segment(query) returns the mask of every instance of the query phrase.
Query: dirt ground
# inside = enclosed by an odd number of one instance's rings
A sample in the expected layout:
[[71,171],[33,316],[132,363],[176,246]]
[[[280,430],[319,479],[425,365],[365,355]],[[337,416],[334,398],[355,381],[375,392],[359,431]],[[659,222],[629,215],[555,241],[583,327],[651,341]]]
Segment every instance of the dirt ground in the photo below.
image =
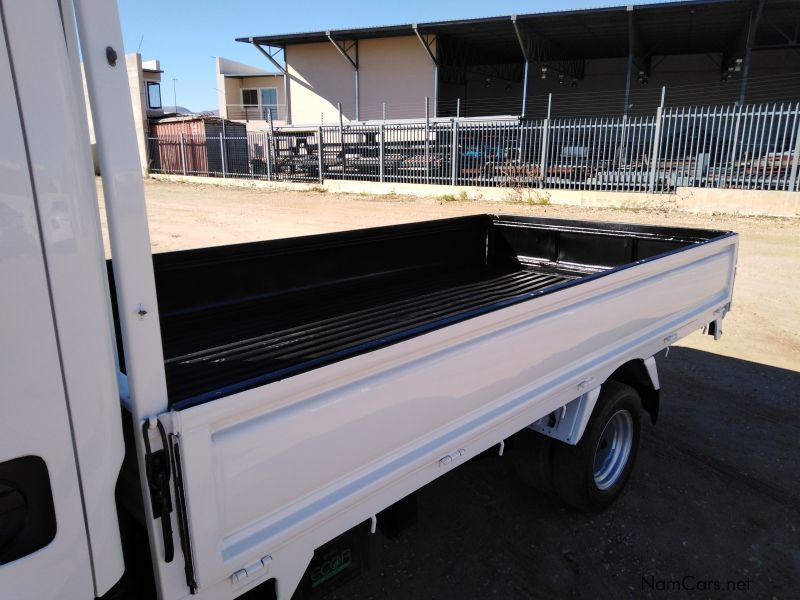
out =
[[[659,364],[662,387],[661,415],[657,427],[646,427],[637,467],[623,496],[607,512],[592,516],[576,513],[526,487],[516,477],[510,460],[494,457],[470,462],[423,489],[419,495],[419,522],[395,541],[374,535],[372,570],[330,596],[338,598],[527,598],[720,597],[797,598],[800,584],[800,424],[800,220],[549,206],[481,201],[230,188],[147,180],[145,184],[154,252],[293,236],[485,212],[717,228],[740,232],[741,242],[733,305],[720,342],[696,332],[678,343]],[[728,581],[739,582],[742,591],[727,591]]]

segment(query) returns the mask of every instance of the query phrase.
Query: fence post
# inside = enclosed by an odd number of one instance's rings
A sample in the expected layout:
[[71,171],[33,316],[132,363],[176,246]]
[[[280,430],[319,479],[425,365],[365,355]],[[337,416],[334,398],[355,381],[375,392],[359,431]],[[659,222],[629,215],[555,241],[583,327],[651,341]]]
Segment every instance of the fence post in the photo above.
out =
[[179,134],[180,152],[182,167],[182,172],[185,177],[187,174],[186,155],[185,150],[184,135],[182,132]]
[[799,192],[800,190],[800,186],[797,185],[798,168],[800,161],[800,118],[798,118],[800,103],[797,103],[795,110],[796,131],[795,136],[795,145],[790,172],[787,191],[795,191],[795,187],[797,186]]
[[[628,163],[628,150],[627,146],[629,135],[629,115],[623,113],[620,138],[620,158],[619,167],[625,167]],[[627,180],[629,175],[629,171],[621,171],[619,176],[620,180]]]
[[724,167],[724,171],[718,179],[718,187],[723,189],[728,178],[729,172],[732,173],[736,170],[738,180],[738,170],[733,167],[739,159],[739,131],[741,124],[742,111],[744,107],[741,103],[737,103],[736,108],[737,112],[734,126],[733,137],[728,154],[728,161]]
[[342,171],[341,175],[343,180],[345,178],[346,168],[346,156],[343,127],[343,116],[342,112],[341,103],[337,103],[337,107],[339,115],[339,130],[340,136],[341,158],[341,163]]
[[430,159],[429,136],[430,121],[429,120],[429,99],[426,95],[425,100],[425,123],[424,136],[425,134],[424,145],[425,171],[425,178],[426,184],[430,184]]
[[454,119],[452,122],[452,130],[451,163],[451,185],[455,186],[457,185],[458,167],[458,121]]
[[147,173],[151,174],[153,167],[155,163],[153,156],[153,138],[146,133],[145,135],[146,147]]
[[[272,112],[271,108],[267,110],[268,118],[269,134],[271,142],[270,143],[270,147],[271,147],[275,157],[275,166],[277,172],[277,153],[278,149],[277,144],[274,133],[274,126],[272,118]],[[272,177],[271,171],[269,167],[269,155],[268,158],[268,177],[271,181]]]
[[271,151],[272,143],[269,131],[265,134],[261,133],[266,136],[266,140],[263,144],[266,150],[266,161],[267,179],[270,180],[272,179],[271,164],[271,157],[272,149]]
[[460,118],[460,114],[461,100],[459,96],[456,101],[456,118]]
[[383,102],[382,105],[382,120],[386,121],[386,102]]
[[653,142],[651,157],[650,171],[648,185],[648,190],[651,194],[655,192],[655,185],[660,157],[660,141],[662,125],[663,113],[665,105],[665,86],[662,86],[661,102],[657,109],[654,127]]
[[227,178],[226,161],[225,148],[223,139],[223,135],[220,131],[219,138],[221,157],[221,161],[223,178]]
[[547,116],[543,123],[542,132],[542,140],[540,164],[540,178],[542,182],[542,187],[546,187],[548,160],[549,134],[549,127],[551,115],[552,101],[552,92],[548,96],[548,101]]
[[324,181],[323,172],[324,167],[323,148],[323,127],[319,125],[318,130],[318,172],[319,182],[321,185]]
[[385,180],[385,124],[381,123],[379,126],[379,133],[380,137],[379,146],[379,180],[382,184]]

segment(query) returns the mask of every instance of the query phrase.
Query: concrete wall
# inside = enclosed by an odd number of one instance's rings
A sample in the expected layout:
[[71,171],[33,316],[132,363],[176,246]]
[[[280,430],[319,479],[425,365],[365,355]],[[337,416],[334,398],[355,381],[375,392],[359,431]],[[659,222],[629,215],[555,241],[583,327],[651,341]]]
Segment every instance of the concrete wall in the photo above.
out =
[[361,77],[360,86],[361,120],[380,119],[382,115],[382,103],[387,102],[387,119],[424,117],[424,99],[427,95],[433,103],[434,91],[434,66],[416,36],[369,40],[360,41],[360,57]]
[[383,183],[352,180],[326,180],[322,183],[315,182],[299,183],[245,179],[173,175],[160,175],[150,175],[154,179],[222,186],[273,189],[312,190],[317,192],[321,189],[336,193],[346,193],[382,195],[391,194],[438,198],[446,195],[460,199],[466,193],[465,200],[482,200],[613,208],[675,210],[711,215],[717,213],[758,216],[800,218],[800,192],[729,190],[693,188],[679,188],[672,194],[655,194],[628,192],[582,191],[556,189],[550,190],[515,190],[510,188],[468,187],[398,183]]
[[[433,67],[429,58],[415,36],[401,37],[359,41],[360,89],[360,120],[380,118],[384,100],[394,109],[389,118],[420,117],[424,115],[424,96],[433,98],[434,88]],[[330,42],[288,46],[286,54],[290,79],[290,98],[293,124],[319,124],[321,119],[326,123],[338,123],[337,102],[341,102],[344,117],[348,120],[355,120],[355,94],[354,69]]]
[[293,124],[319,124],[321,119],[326,123],[338,123],[337,102],[341,102],[344,117],[349,120],[355,118],[354,70],[329,42],[289,46],[286,51],[290,81],[289,86],[292,118]]

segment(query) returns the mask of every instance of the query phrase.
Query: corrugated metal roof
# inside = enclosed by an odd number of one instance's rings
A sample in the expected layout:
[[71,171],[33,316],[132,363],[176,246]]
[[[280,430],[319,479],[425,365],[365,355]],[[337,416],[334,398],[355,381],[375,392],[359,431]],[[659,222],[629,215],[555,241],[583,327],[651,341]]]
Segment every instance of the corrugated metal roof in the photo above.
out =
[[[278,38],[285,39],[309,36],[321,37],[320,41],[327,41],[327,32],[333,36],[342,35],[346,33],[361,33],[368,35],[373,32],[398,29],[405,35],[411,30],[414,24],[410,23],[394,23],[396,24],[372,25],[332,30],[309,30],[276,34],[257,35],[235,38],[235,41],[246,42]],[[601,11],[611,9],[624,10],[628,5],[619,5],[616,1],[577,9],[561,10],[547,10],[517,16],[521,18],[545,15],[574,14],[572,13]],[[444,21],[420,22],[416,25],[421,29],[436,26],[464,23],[477,23],[498,20],[509,21],[512,15],[504,14],[497,14],[471,18],[457,19]],[[634,5],[634,9],[647,6],[670,4],[705,3],[709,0],[689,0],[685,2],[675,2],[675,0],[660,0],[644,4]],[[263,41],[259,43],[267,43]]]
[[[600,6],[595,8],[535,13],[515,16],[518,22],[546,39],[556,43],[564,50],[562,58],[605,58],[625,56],[628,52],[628,15],[632,9],[640,37],[653,55],[722,52],[735,44],[748,21],[754,4],[753,0],[690,0],[651,3],[628,6]],[[511,21],[512,15],[420,23],[416,25],[419,29],[474,48],[478,46],[488,62],[520,62],[521,54]],[[237,41],[279,46],[328,41],[328,34],[337,38],[364,39],[413,35],[414,24],[405,24],[237,38]],[[766,0],[765,15],[771,15],[770,22],[800,22],[800,2],[796,0]],[[773,43],[775,35],[763,18],[756,37],[756,45]]]

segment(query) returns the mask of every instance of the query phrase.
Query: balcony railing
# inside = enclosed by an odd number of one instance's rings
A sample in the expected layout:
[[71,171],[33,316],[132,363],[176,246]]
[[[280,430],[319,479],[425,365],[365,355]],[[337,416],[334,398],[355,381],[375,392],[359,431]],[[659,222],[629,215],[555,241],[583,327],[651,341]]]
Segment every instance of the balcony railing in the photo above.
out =
[[227,118],[231,120],[242,121],[268,121],[271,117],[274,122],[285,122],[286,118],[286,104],[264,105],[227,104]]

